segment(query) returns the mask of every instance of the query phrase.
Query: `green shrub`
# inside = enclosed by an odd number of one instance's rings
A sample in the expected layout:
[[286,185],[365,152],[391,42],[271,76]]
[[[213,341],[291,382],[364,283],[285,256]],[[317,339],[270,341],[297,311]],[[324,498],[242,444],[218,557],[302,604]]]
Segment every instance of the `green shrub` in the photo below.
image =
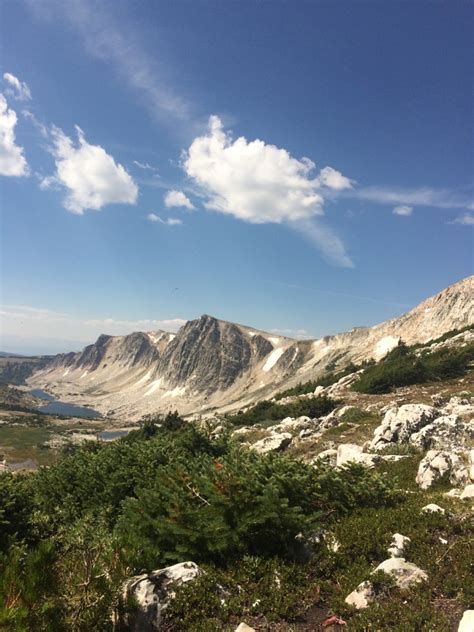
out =
[[236,426],[247,425],[253,425],[271,420],[279,421],[289,416],[293,417],[306,416],[314,418],[326,415],[330,412],[337,406],[338,402],[325,396],[303,399],[287,404],[278,404],[270,401],[264,400],[249,409],[245,412],[240,412],[236,414],[227,416],[226,419],[232,424]]
[[378,364],[370,367],[365,370],[357,382],[353,384],[352,389],[357,392],[373,394],[387,393],[397,387],[424,383],[430,381],[435,381],[451,379],[463,376],[468,369],[470,364],[474,359],[474,343],[460,348],[445,348],[431,353],[425,352],[417,355],[413,349],[402,344],[387,355],[385,359]]

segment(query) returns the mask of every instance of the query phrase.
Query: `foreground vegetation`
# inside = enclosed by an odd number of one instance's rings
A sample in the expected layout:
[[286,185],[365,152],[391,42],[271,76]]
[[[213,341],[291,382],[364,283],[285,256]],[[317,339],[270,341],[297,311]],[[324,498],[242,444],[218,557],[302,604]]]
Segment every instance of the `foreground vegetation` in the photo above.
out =
[[[413,481],[419,455],[375,472],[354,464],[343,469],[314,468],[285,455],[262,455],[243,449],[226,437],[214,441],[173,414],[157,425],[150,420],[141,429],[112,444],[86,444],[57,464],[33,474],[0,476],[0,629],[19,631],[61,631],[120,630],[120,586],[127,577],[190,559],[204,567],[205,575],[180,591],[167,612],[166,630],[177,631],[231,630],[242,616],[269,630],[274,622],[298,622],[312,606],[352,617],[343,599],[382,560],[393,533],[399,531],[413,538],[408,557],[430,573],[429,588],[410,593],[408,616],[405,596],[384,583],[382,605],[351,618],[351,630],[382,629],[449,630],[434,604],[436,595],[464,605],[474,600],[472,527],[463,517],[422,516],[419,508],[427,502],[425,494],[414,490],[409,496],[398,489],[399,482]],[[403,607],[413,627],[397,627]],[[330,546],[332,537],[342,544],[337,551]],[[440,543],[439,536],[449,541],[449,547]],[[221,585],[225,599],[215,588]]]

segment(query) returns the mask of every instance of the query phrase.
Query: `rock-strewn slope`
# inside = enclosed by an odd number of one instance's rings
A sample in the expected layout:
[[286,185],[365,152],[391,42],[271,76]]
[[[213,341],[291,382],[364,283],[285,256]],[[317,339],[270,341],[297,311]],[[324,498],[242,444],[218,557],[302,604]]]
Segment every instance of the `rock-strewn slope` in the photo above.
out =
[[218,409],[235,409],[272,395],[277,391],[300,382],[316,378],[327,370],[328,366],[342,368],[350,362],[358,362],[371,358],[380,359],[402,339],[409,344],[428,341],[445,333],[474,323],[474,276],[449,287],[402,316],[370,328],[356,328],[351,331],[315,340],[299,341],[216,319],[207,315],[187,323],[175,335],[160,331],[117,337],[103,335],[80,353],[60,354],[29,378],[30,385],[51,390],[61,399],[90,405],[104,413],[125,415],[137,418],[146,413],[178,408],[181,413],[205,413]]

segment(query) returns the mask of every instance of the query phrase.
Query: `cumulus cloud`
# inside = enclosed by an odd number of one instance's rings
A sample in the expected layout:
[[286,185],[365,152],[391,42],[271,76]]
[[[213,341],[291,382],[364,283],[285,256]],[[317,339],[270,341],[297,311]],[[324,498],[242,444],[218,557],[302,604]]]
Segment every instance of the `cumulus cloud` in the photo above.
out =
[[159,223],[170,226],[182,225],[183,222],[179,219],[171,218],[162,219],[161,217],[154,213],[151,213],[147,215],[147,219],[152,222],[157,223]]
[[395,206],[393,209],[393,214],[395,214],[401,216],[408,216],[412,215],[413,209],[413,207],[406,205],[398,205],[400,206]]
[[23,148],[16,144],[15,132],[15,128],[18,119],[15,111],[8,107],[5,97],[0,92],[0,175],[7,176],[24,176],[28,175],[28,167],[27,162],[23,154]]
[[164,203],[167,208],[176,207],[183,207],[194,211],[195,207],[190,200],[182,191],[174,190],[170,190],[165,194],[164,199]]
[[278,223],[306,218],[323,214],[323,197],[315,190],[320,186],[318,181],[309,177],[315,166],[313,162],[306,158],[299,160],[292,157],[287,151],[259,140],[247,141],[243,136],[233,141],[230,134],[224,131],[221,120],[216,116],[210,116],[209,129],[206,135],[195,138],[184,158],[183,164],[187,175],[195,181],[207,199],[205,203],[206,208],[235,216],[239,219],[253,223]]
[[25,82],[21,82],[17,77],[12,74],[7,72],[8,73],[4,73],[3,78],[10,87],[6,88],[6,93],[16,99],[20,101],[27,101],[32,99],[30,90],[28,86]]
[[319,172],[318,180],[322,186],[324,186],[335,191],[340,191],[345,189],[349,189],[353,187],[354,181],[343,175],[342,173],[331,167],[325,167]]
[[216,116],[210,116],[208,133],[195,139],[183,157],[183,167],[187,175],[193,180],[204,199],[204,206],[208,209],[231,215],[241,220],[255,224],[274,223],[285,223],[306,236],[319,248],[327,260],[336,265],[349,267],[353,265],[345,251],[343,243],[330,229],[315,221],[316,217],[323,215],[324,192],[329,189],[340,190],[353,186],[351,181],[331,167],[326,167],[315,177],[311,177],[316,165],[308,158],[296,159],[286,150],[259,140],[248,141],[243,136],[235,140],[224,130],[221,120]]
[[474,214],[472,213],[465,213],[454,220],[450,223],[457,224],[470,226],[474,226]]
[[[86,140],[82,130],[76,125],[78,140],[77,145],[59,128],[53,127],[51,133],[53,144],[51,151],[55,159],[56,167],[54,181],[66,189],[67,193],[64,203],[64,207],[73,213],[83,214],[86,209],[99,210],[105,205],[116,203],[135,204],[138,196],[138,189],[132,178],[121,164],[116,163],[113,157],[106,152],[101,146],[89,144]],[[43,182],[43,187],[52,184],[53,179],[47,177]]]

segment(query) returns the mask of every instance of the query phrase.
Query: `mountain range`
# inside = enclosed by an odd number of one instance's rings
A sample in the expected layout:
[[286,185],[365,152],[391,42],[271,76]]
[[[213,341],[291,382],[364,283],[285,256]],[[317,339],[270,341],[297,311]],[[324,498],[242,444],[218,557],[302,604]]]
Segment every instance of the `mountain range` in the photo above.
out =
[[474,323],[474,275],[447,288],[401,316],[372,327],[355,328],[350,331],[317,339],[297,340],[218,319],[208,315],[189,321],[175,334],[162,331],[138,332],[123,336],[102,335],[81,352],[56,355],[42,362],[26,380],[30,386],[47,390],[63,401],[91,406],[107,416],[137,419],[144,414],[177,409],[182,414],[208,414],[216,410],[222,411],[239,409],[261,399],[270,397],[280,390],[317,377],[329,370],[339,370],[351,362],[358,363],[372,358],[378,361],[402,340],[408,344],[422,343],[440,336],[445,333]]

